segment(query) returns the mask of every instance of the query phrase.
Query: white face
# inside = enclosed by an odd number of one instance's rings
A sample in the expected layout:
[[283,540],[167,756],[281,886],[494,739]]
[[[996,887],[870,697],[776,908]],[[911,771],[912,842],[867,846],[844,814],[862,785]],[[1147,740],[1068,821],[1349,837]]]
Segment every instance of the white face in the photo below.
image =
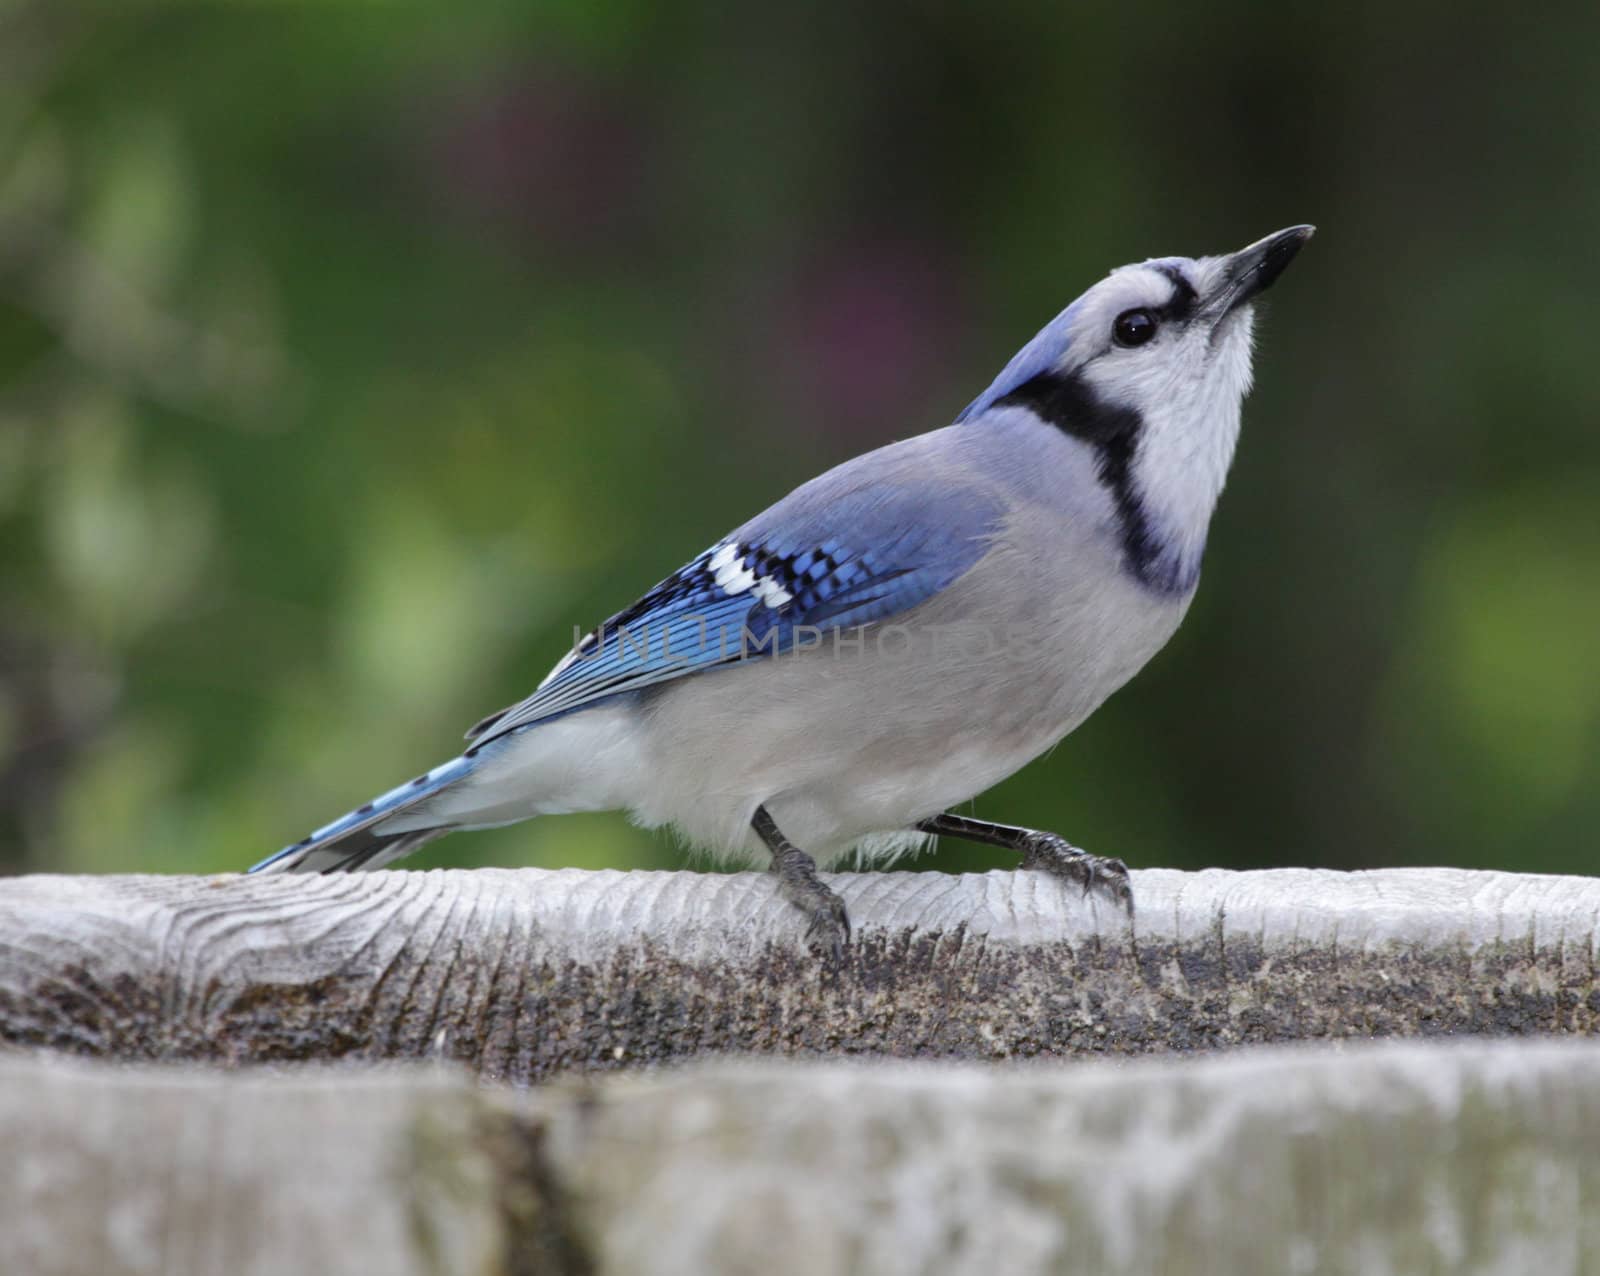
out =
[[1213,415],[1231,404],[1235,411],[1250,387],[1253,307],[1249,302],[1227,309],[1227,257],[1167,258],[1120,268],[1085,293],[1074,307],[1061,371],[1077,373],[1104,401],[1139,410],[1146,418],[1174,411],[1197,431],[1218,425]]
[[1143,421],[1131,467],[1133,484],[1179,579],[1197,571],[1209,520],[1225,481],[1238,438],[1243,398],[1250,388],[1253,308],[1248,301],[1230,307],[1229,257],[1198,258],[1166,258],[1120,268],[1083,295],[1073,308],[1060,371],[1076,375],[1104,404],[1136,410]]

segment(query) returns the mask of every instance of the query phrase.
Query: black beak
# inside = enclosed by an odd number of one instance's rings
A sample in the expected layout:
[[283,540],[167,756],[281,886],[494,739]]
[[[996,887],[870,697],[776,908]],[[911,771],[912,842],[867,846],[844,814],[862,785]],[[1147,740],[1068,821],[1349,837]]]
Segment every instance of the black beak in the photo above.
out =
[[1239,251],[1229,259],[1214,305],[1216,314],[1220,317],[1255,298],[1274,283],[1314,233],[1315,228],[1310,225],[1298,225],[1274,233]]

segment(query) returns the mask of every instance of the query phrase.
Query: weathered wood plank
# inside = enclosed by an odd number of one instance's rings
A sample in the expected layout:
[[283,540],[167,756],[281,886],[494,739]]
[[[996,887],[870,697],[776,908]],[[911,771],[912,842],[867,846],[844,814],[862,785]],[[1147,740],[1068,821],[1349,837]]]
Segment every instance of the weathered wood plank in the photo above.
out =
[[0,881],[0,1041],[124,1059],[261,1060],[448,1058],[510,1082],[727,1051],[987,1058],[1201,1049],[1243,1043],[1373,1035],[1591,1033],[1600,1022],[1600,983],[1596,976],[1600,880],[1440,870],[1135,873],[1136,922],[1037,875],[901,873],[830,876],[849,904],[859,936],[839,969],[818,962],[800,944],[801,925],[764,875],[484,870],[380,873],[333,877],[26,877]]
[[480,1103],[460,1074],[442,1069],[363,1069],[361,1075],[303,1068],[292,1079],[181,1068],[141,1070],[47,1059],[0,1058],[0,1217],[0,1270],[33,1276],[273,1276],[292,1272],[389,1276],[500,1275],[509,1245],[503,1196],[509,1181]]
[[570,1079],[530,1091],[478,1086],[467,1072],[414,1065],[240,1071],[104,1064],[40,1056],[0,1061],[0,1223],[5,1269],[35,1276],[201,1276],[312,1271],[322,1276],[621,1276],[1038,1274],[1257,1276],[1469,1272],[1580,1276],[1600,1268],[1600,1042],[1365,1042],[1107,1063],[1009,1064],[739,1060],[622,1077]]
[[1019,1067],[761,1063],[677,1072],[534,1093],[550,1161],[602,1271],[613,1276],[680,1276],[714,1271],[799,1276],[828,1271],[890,1276],[956,1276],[961,1273],[1228,1276],[1490,1273],[1578,1276],[1600,1270],[1600,1049],[1593,1042],[1393,1043],[1237,1052],[1202,1058]]

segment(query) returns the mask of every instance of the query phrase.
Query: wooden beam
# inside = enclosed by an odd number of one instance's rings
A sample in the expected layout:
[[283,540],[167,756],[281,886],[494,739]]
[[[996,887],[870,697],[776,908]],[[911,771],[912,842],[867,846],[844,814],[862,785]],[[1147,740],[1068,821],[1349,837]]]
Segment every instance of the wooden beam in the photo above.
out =
[[569,1071],[598,1071],[732,1051],[777,1054],[841,1053],[984,1059],[1205,1049],[1247,1043],[1380,1035],[1592,1033],[1600,1019],[1596,965],[1600,880],[1444,870],[1134,873],[1135,920],[1034,873],[830,875],[855,918],[857,938],[837,969],[804,949],[801,923],[765,875],[482,870],[378,873],[323,877],[23,877],[0,881],[0,1041],[118,1059],[222,1061],[456,1059],[488,1078],[527,1083]]
[[698,1276],[726,1273],[1053,1276],[1279,1276],[1283,1273],[1463,1272],[1578,1273],[1600,1270],[1600,1230],[1593,1208],[1600,1182],[1600,1042],[1394,1042],[1033,1066],[748,1060],[553,1084],[525,1092],[480,1085],[465,1071],[416,1065],[239,1070],[0,1057],[0,1227],[7,1271],[47,1276],[248,1276],[311,1271],[323,1276]]

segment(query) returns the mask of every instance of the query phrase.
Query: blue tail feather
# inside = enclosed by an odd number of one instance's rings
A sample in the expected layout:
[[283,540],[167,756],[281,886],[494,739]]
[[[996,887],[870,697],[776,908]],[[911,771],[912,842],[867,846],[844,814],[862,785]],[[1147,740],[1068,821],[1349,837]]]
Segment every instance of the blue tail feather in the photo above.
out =
[[366,803],[252,866],[247,872],[337,872],[376,867],[406,853],[449,828],[384,833],[380,825],[397,814],[412,807],[465,777],[478,767],[481,757],[459,756]]

